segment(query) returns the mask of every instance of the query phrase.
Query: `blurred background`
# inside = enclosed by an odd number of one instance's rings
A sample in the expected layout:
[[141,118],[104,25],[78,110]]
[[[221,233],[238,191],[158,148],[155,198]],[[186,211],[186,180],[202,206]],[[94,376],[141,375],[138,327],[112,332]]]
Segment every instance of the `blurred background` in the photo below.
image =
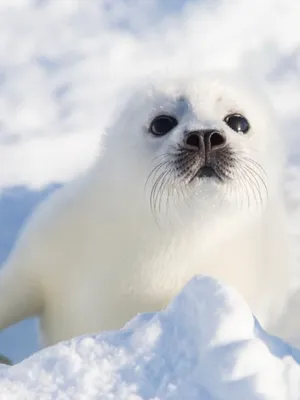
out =
[[[101,134],[110,118],[126,84],[137,77],[142,77],[157,71],[181,71],[222,68],[239,70],[246,74],[254,74],[261,79],[277,111],[289,156],[285,189],[289,211],[291,240],[295,241],[295,260],[300,260],[300,22],[300,0],[65,0],[1,0],[0,8],[0,265],[4,262],[13,245],[21,225],[36,205],[51,192],[67,182],[89,166],[97,156]],[[12,358],[15,363],[38,349],[35,322],[32,318],[0,333],[0,352]]]

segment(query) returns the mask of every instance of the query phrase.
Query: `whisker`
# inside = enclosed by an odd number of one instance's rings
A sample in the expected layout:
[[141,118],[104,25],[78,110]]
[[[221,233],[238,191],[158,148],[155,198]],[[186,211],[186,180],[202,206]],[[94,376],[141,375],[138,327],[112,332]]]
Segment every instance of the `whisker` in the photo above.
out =
[[253,164],[254,164],[254,166],[261,170],[262,173],[266,176],[267,176],[267,174],[265,170],[262,165],[258,163],[258,162],[251,158],[242,151],[236,150],[235,149],[233,153],[234,157],[238,160],[244,160]]
[[163,175],[167,172],[163,171],[156,180],[152,187],[150,195],[150,206],[153,214],[155,214],[155,211],[156,199],[157,193],[156,195],[157,188],[163,176]]
[[250,184],[251,189],[254,196],[256,200],[257,204],[258,204],[256,193],[258,194],[260,201],[261,206],[263,204],[263,200],[260,186],[258,180],[257,182],[256,174],[257,176],[256,172],[246,165],[242,165],[241,167],[245,174],[247,178],[251,182],[255,185],[256,190],[254,190],[253,185]]
[[163,168],[164,166],[169,164],[171,162],[169,161],[164,161],[160,163],[154,167],[148,176],[145,183],[145,187],[146,187],[148,183],[152,176],[154,178],[156,173],[158,173],[159,169]]
[[[150,195],[150,206],[152,214],[157,218],[160,213],[168,214],[169,210],[175,208],[178,212],[182,202],[186,206],[190,208],[194,197],[203,195],[198,191],[198,187],[197,171],[204,161],[200,156],[179,146],[173,146],[173,151],[155,157],[153,160],[155,164],[148,176],[146,180],[145,187],[151,184]],[[241,151],[236,151],[228,147],[226,152],[220,153],[216,160],[212,159],[213,167],[220,180],[220,184],[223,189],[218,192],[220,202],[222,206],[228,197],[236,202],[236,207],[243,208],[245,201],[249,210],[253,204],[256,208],[263,206],[266,196],[268,199],[268,188],[266,182],[267,173],[257,160],[253,159]]]
[[[266,194],[266,195],[268,199],[268,188],[266,183],[262,176],[256,171],[254,171],[256,170],[245,163],[245,167],[247,167],[249,171],[251,171],[252,174],[257,178],[258,178],[261,183],[262,184]],[[260,186],[258,182],[259,188]]]
[[161,204],[164,193],[165,188],[167,184],[168,184],[170,171],[166,171],[166,172],[161,180],[161,183],[158,190],[158,195],[156,199],[156,202],[159,198],[158,206],[158,210],[160,214],[161,208]]
[[268,199],[268,189],[265,180],[263,176],[266,175],[264,168],[256,161],[246,156],[237,158],[236,163],[236,167],[237,173],[235,177],[241,185],[243,185],[248,201],[248,208],[251,205],[249,193],[252,192],[252,197],[255,201],[257,206],[263,206],[264,202],[264,197],[262,193],[263,189]]

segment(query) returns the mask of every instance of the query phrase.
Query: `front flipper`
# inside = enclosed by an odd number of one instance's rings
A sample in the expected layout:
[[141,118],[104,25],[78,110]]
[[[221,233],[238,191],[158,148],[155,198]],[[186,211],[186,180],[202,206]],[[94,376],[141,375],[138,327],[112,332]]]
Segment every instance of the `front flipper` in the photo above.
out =
[[0,271],[0,331],[22,320],[40,313],[43,307],[41,286],[35,268],[28,264],[34,263],[34,258],[26,248],[18,248],[12,255],[4,266]]

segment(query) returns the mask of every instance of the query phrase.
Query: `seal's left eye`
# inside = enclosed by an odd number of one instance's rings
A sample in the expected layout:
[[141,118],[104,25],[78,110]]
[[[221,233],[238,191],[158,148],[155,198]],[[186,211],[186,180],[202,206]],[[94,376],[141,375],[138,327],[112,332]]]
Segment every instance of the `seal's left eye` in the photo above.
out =
[[171,116],[167,115],[160,115],[153,119],[149,127],[149,132],[156,136],[162,136],[168,133],[175,127],[179,124],[178,123],[177,119]]
[[243,115],[239,114],[230,114],[224,118],[225,123],[232,129],[237,132],[240,133],[246,134],[249,130],[250,129],[250,125],[246,118]]

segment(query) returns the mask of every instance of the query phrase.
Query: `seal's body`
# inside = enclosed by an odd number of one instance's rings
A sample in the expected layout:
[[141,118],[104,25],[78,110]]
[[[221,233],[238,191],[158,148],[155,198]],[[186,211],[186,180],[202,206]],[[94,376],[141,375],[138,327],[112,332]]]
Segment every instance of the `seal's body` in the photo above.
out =
[[282,160],[278,136],[272,113],[260,98],[253,96],[250,90],[234,83],[224,83],[223,78],[212,74],[203,77],[160,81],[136,90],[103,138],[103,154],[86,174],[55,193],[38,208],[20,235],[19,239],[0,275],[0,329],[34,314],[39,314],[43,343],[47,345],[82,334],[120,328],[136,313],[159,310],[196,274],[212,275],[235,287],[245,297],[255,314],[265,327],[279,314],[287,292],[285,215],[281,194],[281,178]]

